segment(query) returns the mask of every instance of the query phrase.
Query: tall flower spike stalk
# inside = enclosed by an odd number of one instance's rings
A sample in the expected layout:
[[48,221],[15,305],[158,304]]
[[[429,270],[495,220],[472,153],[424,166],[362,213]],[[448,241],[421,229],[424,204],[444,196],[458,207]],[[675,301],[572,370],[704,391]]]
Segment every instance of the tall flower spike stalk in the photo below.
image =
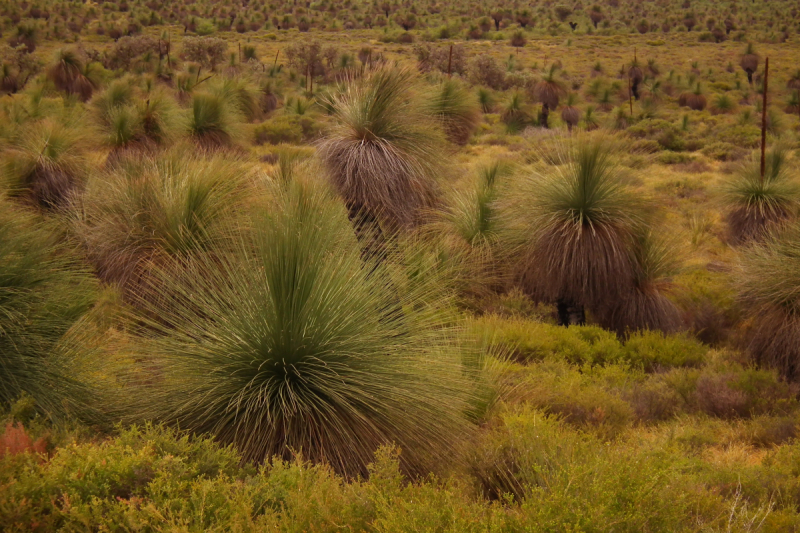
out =
[[760,173],[761,183],[763,184],[765,173],[765,164],[766,130],[767,106],[768,83],[769,63],[769,59],[768,56],[765,60],[764,82],[763,93],[762,118],[761,147],[761,164]]

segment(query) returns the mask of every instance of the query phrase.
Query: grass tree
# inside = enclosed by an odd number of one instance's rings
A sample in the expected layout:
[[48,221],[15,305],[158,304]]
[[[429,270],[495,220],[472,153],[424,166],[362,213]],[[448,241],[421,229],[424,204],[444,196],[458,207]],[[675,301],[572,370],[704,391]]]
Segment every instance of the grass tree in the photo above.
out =
[[635,58],[627,72],[628,77],[630,81],[631,87],[631,93],[634,98],[638,101],[640,98],[639,87],[644,79],[644,74],[639,64],[637,59]]
[[562,145],[555,156],[556,164],[544,167],[528,176],[520,190],[518,216],[522,224],[520,241],[524,243],[521,256],[520,281],[523,290],[536,300],[557,303],[560,324],[566,325],[584,322],[584,307],[597,311],[622,305],[628,296],[637,273],[634,251],[640,234],[647,221],[646,204],[623,184],[621,174],[614,160],[613,147],[607,137],[581,137],[566,145]]
[[740,59],[740,65],[747,75],[748,81],[752,86],[753,80],[753,74],[757,71],[759,63],[759,57],[755,51],[752,43],[748,43],[745,50]]
[[506,125],[506,131],[510,134],[515,134],[520,132],[533,123],[533,116],[525,96],[522,92],[516,91],[511,93],[502,110],[501,119]]
[[229,103],[241,117],[248,122],[253,122],[262,118],[262,113],[259,98],[259,94],[257,88],[240,77],[229,77],[213,85],[211,91]]
[[430,113],[440,121],[449,140],[456,144],[463,145],[467,143],[479,124],[481,117],[481,110],[474,94],[455,80],[449,79],[432,89],[428,103]]
[[725,197],[728,208],[726,218],[731,242],[738,244],[761,239],[771,230],[794,217],[800,201],[800,188],[787,160],[788,154],[785,148],[779,145],[766,153],[765,160],[765,172],[762,178],[760,157],[755,155],[740,167],[726,186]]
[[543,104],[540,123],[544,127],[548,127],[548,120],[549,112],[555,110],[559,104],[560,98],[566,94],[566,89],[562,81],[557,78],[559,67],[555,63],[545,70],[540,79],[535,83],[533,90],[535,98]]
[[432,205],[436,192],[435,179],[440,167],[444,138],[434,116],[420,99],[415,76],[410,69],[382,67],[367,73],[363,78],[354,78],[347,81],[341,91],[330,96],[329,106],[332,111],[332,126],[318,144],[319,155],[325,166],[332,184],[344,200],[353,220],[378,221],[391,230],[410,227],[418,222],[421,209]]
[[777,369],[786,379],[797,380],[800,375],[800,289],[800,231],[795,224],[769,237],[764,241],[743,249],[740,253],[739,266],[736,272],[739,295],[752,322],[748,338],[747,349],[757,363]]
[[[402,448],[401,463],[408,474],[424,474],[440,466],[469,427],[464,414],[473,384],[453,341],[457,332],[442,306],[441,291],[422,281],[412,283],[395,261],[363,261],[344,206],[317,183],[311,186],[297,179],[280,190],[273,206],[254,222],[254,230],[241,236],[240,252],[218,257],[201,256],[176,274],[169,268],[162,269],[154,285],[171,287],[166,299],[142,302],[148,313],[133,318],[144,325],[140,342],[144,365],[130,377],[136,382],[153,367],[159,368],[159,378],[139,390],[135,407],[148,418],[211,435],[223,443],[235,445],[245,460],[260,462],[301,453],[306,460],[329,463],[335,471],[348,476],[367,475],[376,448],[392,442]],[[143,317],[162,315],[169,310],[169,323],[149,322]]]
[[88,257],[101,280],[121,286],[126,300],[146,286],[152,266],[175,260],[182,260],[200,252],[210,253],[223,247],[224,239],[220,228],[236,214],[245,200],[247,171],[240,163],[215,156],[204,156],[191,153],[191,147],[179,146],[164,155],[144,157],[137,159],[130,158],[90,179],[75,221],[76,232],[83,243]]
[[90,77],[86,75],[84,62],[80,56],[76,51],[68,49],[61,49],[56,54],[55,61],[47,70],[47,77],[55,86],[59,90],[70,95],[74,95],[82,101],[86,101],[90,99],[96,87],[95,83]]
[[667,333],[674,333],[683,327],[682,312],[669,296],[674,290],[673,278],[680,270],[680,260],[675,246],[663,237],[643,228],[632,247],[634,262],[633,283],[628,286],[628,295],[596,310],[598,321],[603,327],[613,330],[620,336],[642,330],[657,330]]
[[18,197],[45,209],[61,209],[66,205],[75,192],[83,186],[86,165],[85,158],[81,149],[82,136],[78,128],[66,126],[58,120],[47,119],[25,127],[21,135],[3,155],[3,159],[0,165],[0,182],[9,196]]
[[33,399],[39,412],[55,421],[69,415],[85,416],[91,414],[91,389],[77,378],[77,363],[91,345],[77,334],[85,327],[78,324],[94,302],[97,289],[92,276],[75,257],[58,245],[56,233],[0,196],[0,405],[7,406],[25,393]]
[[431,228],[436,235],[441,236],[446,250],[457,265],[460,292],[469,299],[484,296],[503,287],[507,271],[502,260],[506,255],[500,235],[502,223],[500,215],[499,199],[504,183],[514,171],[510,162],[496,160],[489,162],[481,163],[468,186],[455,189],[448,197]]
[[694,90],[689,92],[685,92],[680,95],[678,99],[679,105],[698,111],[701,111],[705,109],[707,102],[705,95],[703,94],[700,82],[697,82]]
[[115,164],[127,156],[140,156],[157,148],[165,146],[176,137],[178,132],[182,127],[180,111],[174,99],[166,92],[157,88],[147,91],[138,91],[124,83],[111,85],[107,90],[92,101],[95,125],[103,145],[111,150],[106,162]]
[[570,93],[567,97],[566,105],[561,109],[561,118],[567,125],[569,132],[571,133],[573,129],[579,122],[581,118],[581,110],[575,106],[577,97],[576,97],[575,93]]
[[231,147],[239,136],[242,117],[240,110],[240,104],[231,94],[224,91],[214,91],[212,92],[194,92],[191,97],[191,105],[188,115],[188,132],[191,139],[202,149],[211,150]]

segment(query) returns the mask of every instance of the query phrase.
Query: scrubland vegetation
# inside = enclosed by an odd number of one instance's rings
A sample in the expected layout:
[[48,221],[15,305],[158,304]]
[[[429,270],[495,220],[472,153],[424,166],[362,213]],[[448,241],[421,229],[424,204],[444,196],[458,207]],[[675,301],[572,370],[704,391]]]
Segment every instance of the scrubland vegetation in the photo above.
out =
[[0,1],[0,531],[343,531],[800,532],[800,10],[795,2],[633,1],[513,3],[368,2],[332,0],[294,3]]

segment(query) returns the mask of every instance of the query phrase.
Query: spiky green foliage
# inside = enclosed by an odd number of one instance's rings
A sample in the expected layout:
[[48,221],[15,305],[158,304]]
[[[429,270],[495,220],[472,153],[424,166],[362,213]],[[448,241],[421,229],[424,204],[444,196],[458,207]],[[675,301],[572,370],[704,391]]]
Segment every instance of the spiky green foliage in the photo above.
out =
[[659,330],[665,333],[672,333],[680,329],[682,322],[681,311],[668,296],[673,290],[672,277],[680,271],[680,262],[676,247],[663,237],[648,231],[640,234],[633,245],[634,267],[634,277],[627,296],[613,302],[609,305],[597,310],[597,317],[600,324],[622,336],[641,330]]
[[64,207],[75,191],[81,188],[84,180],[85,161],[81,149],[82,135],[77,128],[69,127],[56,120],[48,119],[26,127],[21,136],[3,156],[0,178],[0,182],[9,196],[20,197],[41,207],[54,209]]
[[619,168],[615,163],[613,146],[610,139],[601,137],[582,137],[571,143],[557,147],[556,164],[538,169],[524,180],[519,198],[519,218],[523,221],[524,245],[521,268],[521,284],[532,297],[549,301],[565,300],[597,309],[615,304],[628,293],[636,270],[632,254],[639,233],[646,221],[646,203],[623,184]]
[[784,147],[779,145],[766,153],[765,164],[765,173],[762,180],[760,169],[760,154],[754,154],[749,161],[742,165],[725,188],[725,198],[729,211],[727,215],[729,234],[731,241],[738,244],[763,238],[765,234],[777,225],[786,221],[794,216],[800,199],[800,189],[787,161],[788,154]]
[[748,81],[751,85],[753,82],[753,75],[758,68],[760,58],[756,53],[752,43],[748,43],[744,52],[740,59],[740,65],[747,75]]
[[479,86],[477,93],[477,98],[480,106],[483,113],[491,113],[495,107],[495,100],[494,96],[490,90]]
[[101,120],[115,109],[121,107],[129,106],[134,101],[134,88],[130,79],[128,77],[115,80],[103,91],[95,95],[89,105],[93,113],[99,121]]
[[567,93],[566,88],[561,80],[557,79],[559,68],[556,64],[552,64],[549,68],[545,70],[540,79],[535,85],[533,90],[535,98],[543,104],[548,106],[551,110],[555,110],[558,106],[560,98]]
[[800,229],[792,226],[753,246],[743,249],[739,257],[739,267],[736,272],[740,297],[753,323],[749,337],[748,350],[757,362],[778,369],[785,378],[796,380],[800,377]]
[[182,125],[179,109],[174,99],[165,92],[158,89],[138,94],[134,102],[132,97],[122,97],[124,92],[109,88],[109,92],[118,93],[109,95],[104,93],[94,101],[95,123],[103,145],[111,149],[108,162],[116,163],[124,156],[139,156],[143,153],[165,145],[175,138]]
[[479,165],[475,176],[469,187],[459,188],[452,193],[431,229],[443,238],[443,243],[449,255],[457,265],[457,275],[460,279],[460,292],[468,297],[475,296],[484,296],[491,290],[499,289],[504,280],[505,264],[499,261],[506,255],[499,235],[501,223],[498,211],[498,198],[504,182],[514,170],[510,163],[498,160]]
[[240,115],[248,122],[252,122],[261,119],[262,115],[259,103],[259,98],[257,89],[241,77],[234,77],[232,78],[226,78],[212,87],[211,92],[228,102],[235,110]]
[[404,68],[382,67],[367,73],[364,77],[349,80],[341,92],[330,97],[330,105],[333,110],[333,126],[319,144],[319,155],[326,166],[332,183],[352,212],[367,211],[391,227],[408,227],[416,223],[421,209],[431,205],[435,196],[435,178],[441,161],[443,136],[418,95],[415,76],[412,71]]
[[73,362],[81,353],[89,350],[89,345],[77,335],[83,327],[78,323],[94,301],[96,286],[90,274],[77,260],[58,246],[55,234],[0,196],[0,404],[7,406],[23,394],[31,395],[41,413],[53,419],[59,419],[69,414],[81,416],[89,414],[90,389],[77,379]]
[[501,120],[507,125],[507,132],[511,134],[518,133],[533,122],[533,116],[529,106],[528,106],[523,93],[516,91],[510,95],[508,100],[505,105],[501,115]]
[[244,200],[246,172],[240,163],[217,157],[199,156],[186,147],[179,146],[165,156],[123,160],[119,165],[92,178],[88,184],[76,222],[76,231],[84,243],[88,256],[101,280],[121,285],[127,298],[142,286],[150,274],[151,265],[162,263],[173,258],[184,258],[196,253],[214,251],[221,240],[220,226],[229,221]]
[[189,134],[200,147],[207,149],[214,149],[230,146],[239,135],[238,127],[241,119],[238,104],[230,95],[217,93],[204,93],[200,92],[192,95],[191,108],[189,112],[188,126]]
[[78,53],[73,50],[67,49],[61,49],[56,53],[55,62],[47,69],[47,76],[53,83],[57,89],[68,94],[77,96],[80,100],[85,102],[91,98],[95,88],[95,84],[89,76],[85,75],[83,62]]
[[413,284],[392,261],[364,263],[344,208],[317,183],[308,186],[296,181],[281,190],[275,204],[242,240],[240,252],[217,258],[201,257],[188,266],[189,276],[163,269],[157,284],[172,287],[164,302],[142,303],[151,314],[163,314],[165,305],[170,310],[168,324],[152,323],[142,332],[141,353],[146,359],[142,372],[158,367],[159,377],[139,392],[141,414],[196,432],[208,432],[222,442],[235,444],[246,460],[265,461],[275,456],[289,457],[298,452],[312,461],[328,461],[337,472],[363,476],[377,446],[393,441],[404,450],[401,460],[407,472],[424,473],[437,466],[467,428],[463,412],[471,383],[452,342],[455,332],[441,306],[440,291],[418,280]]
[[475,97],[468,89],[453,79],[448,79],[433,90],[429,100],[430,112],[441,122],[449,141],[464,146],[469,140],[480,122],[480,116],[481,112]]

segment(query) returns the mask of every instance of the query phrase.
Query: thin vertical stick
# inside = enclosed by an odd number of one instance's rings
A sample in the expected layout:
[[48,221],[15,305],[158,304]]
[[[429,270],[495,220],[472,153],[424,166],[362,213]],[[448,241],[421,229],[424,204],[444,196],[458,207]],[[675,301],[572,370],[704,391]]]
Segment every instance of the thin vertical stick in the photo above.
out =
[[450,46],[448,64],[448,77],[451,77],[452,56],[453,50],[453,45],[451,44]]
[[276,54],[273,66],[273,72],[277,65],[277,62],[280,51],[280,49],[278,49],[276,53]]
[[762,113],[761,157],[760,168],[760,176],[761,184],[763,184],[765,173],[765,165],[766,131],[767,109],[768,78],[769,66],[769,58],[767,57],[765,61],[764,82],[763,90]]
[[239,62],[241,65],[242,61],[242,52],[241,43],[239,40],[238,44],[238,48]]
[[632,106],[632,98],[633,100],[632,92],[630,72],[630,69],[628,73],[629,103],[631,116],[633,115]]

